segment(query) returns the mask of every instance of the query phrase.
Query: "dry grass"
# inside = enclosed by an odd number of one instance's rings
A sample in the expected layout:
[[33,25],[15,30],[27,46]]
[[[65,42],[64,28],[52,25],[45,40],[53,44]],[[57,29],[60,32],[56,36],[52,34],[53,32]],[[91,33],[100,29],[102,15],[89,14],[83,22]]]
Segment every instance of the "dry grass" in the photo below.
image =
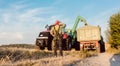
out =
[[11,47],[14,48],[12,47],[21,48],[25,48],[30,49],[34,49],[36,46],[32,44],[10,44],[8,45],[4,45],[0,46],[1,47]]
[[46,50],[42,51],[35,49],[22,48],[14,47],[0,47],[0,66],[70,66],[77,63],[78,62],[82,59],[86,57],[89,57],[97,55],[97,53],[92,51],[86,52],[88,51],[73,51],[75,50],[69,51],[64,51],[64,55],[62,58],[61,56],[55,57],[53,53],[53,51],[48,51]]
[[117,48],[119,49],[110,48],[110,46],[107,50],[108,53],[116,54],[120,54],[120,47]]

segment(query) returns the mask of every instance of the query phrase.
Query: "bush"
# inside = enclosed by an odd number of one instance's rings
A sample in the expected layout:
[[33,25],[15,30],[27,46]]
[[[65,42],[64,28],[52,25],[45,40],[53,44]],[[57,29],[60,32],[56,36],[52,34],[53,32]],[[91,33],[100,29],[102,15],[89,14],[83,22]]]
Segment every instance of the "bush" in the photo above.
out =
[[109,25],[109,29],[107,31],[107,37],[108,41],[111,45],[112,48],[114,48],[118,49],[118,46],[120,46],[120,13],[116,13],[118,14],[113,14],[110,18]]

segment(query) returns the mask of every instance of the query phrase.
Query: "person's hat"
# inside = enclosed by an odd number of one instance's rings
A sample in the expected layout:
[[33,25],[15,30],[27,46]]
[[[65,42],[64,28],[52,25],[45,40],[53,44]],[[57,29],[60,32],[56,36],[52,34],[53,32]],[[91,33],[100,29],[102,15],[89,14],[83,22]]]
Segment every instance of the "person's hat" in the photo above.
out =
[[55,25],[59,25],[60,21],[56,20]]

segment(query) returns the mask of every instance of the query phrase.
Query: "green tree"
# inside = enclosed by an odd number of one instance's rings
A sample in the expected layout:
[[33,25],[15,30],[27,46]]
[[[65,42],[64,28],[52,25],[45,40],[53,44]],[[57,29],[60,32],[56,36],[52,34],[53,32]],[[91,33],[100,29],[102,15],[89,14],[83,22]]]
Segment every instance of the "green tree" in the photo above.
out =
[[118,48],[119,45],[120,47],[120,13],[116,13],[118,14],[114,14],[110,17],[109,26],[109,27],[107,35],[108,40],[111,45],[112,48]]

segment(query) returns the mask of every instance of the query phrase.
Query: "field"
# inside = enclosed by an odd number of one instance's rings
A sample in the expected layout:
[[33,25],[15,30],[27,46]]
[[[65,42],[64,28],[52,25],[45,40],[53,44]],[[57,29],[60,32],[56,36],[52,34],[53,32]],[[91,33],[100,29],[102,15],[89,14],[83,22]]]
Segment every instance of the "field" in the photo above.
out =
[[94,51],[88,51],[90,52],[84,51],[85,52],[81,51],[75,51],[74,49],[70,51],[63,51],[64,56],[63,57],[59,56],[55,57],[53,51],[44,50],[42,51],[36,48],[36,46],[29,44],[30,45],[26,44],[12,44],[10,45],[4,45],[0,46],[0,66],[70,66],[76,64],[76,63],[81,61],[83,59],[87,57],[96,56],[97,56],[97,53]]

